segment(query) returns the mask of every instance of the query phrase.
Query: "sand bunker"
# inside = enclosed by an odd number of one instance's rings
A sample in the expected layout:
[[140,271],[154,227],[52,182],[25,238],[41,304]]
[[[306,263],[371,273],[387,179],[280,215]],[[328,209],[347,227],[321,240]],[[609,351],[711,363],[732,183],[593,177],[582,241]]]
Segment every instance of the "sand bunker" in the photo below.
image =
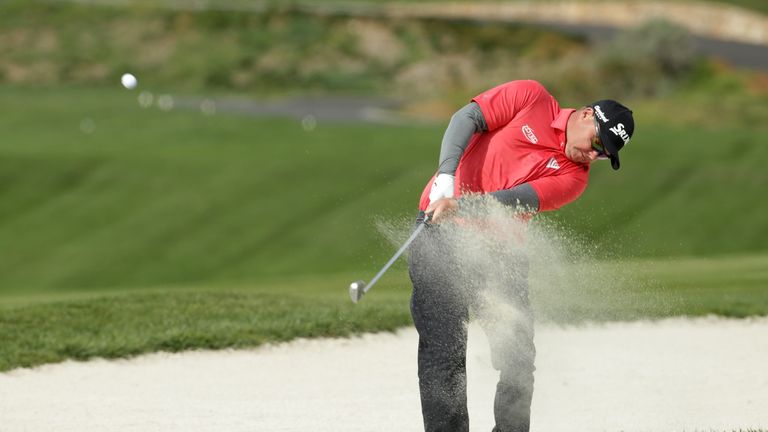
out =
[[[410,328],[391,334],[378,334],[340,340],[304,340],[252,350],[154,354],[127,360],[111,361],[69,362],[0,374],[0,431],[219,431],[418,431],[422,429],[416,373],[416,333]],[[532,419],[532,431],[689,431],[768,427],[768,319],[731,320],[704,318],[565,327],[538,325],[536,336],[538,355]],[[472,431],[489,431],[492,426],[492,400],[496,378],[482,331],[472,325],[468,353],[469,408]]]

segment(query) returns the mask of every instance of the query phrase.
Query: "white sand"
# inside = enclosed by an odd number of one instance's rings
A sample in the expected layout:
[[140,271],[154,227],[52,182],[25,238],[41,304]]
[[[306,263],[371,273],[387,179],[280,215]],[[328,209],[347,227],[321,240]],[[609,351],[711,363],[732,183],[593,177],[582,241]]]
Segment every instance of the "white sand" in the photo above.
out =
[[[421,420],[416,373],[416,333],[411,328],[394,334],[378,334],[343,340],[305,340],[253,350],[146,355],[132,360],[73,362],[0,373],[0,431],[235,431],[421,431]],[[532,431],[728,431],[751,427],[768,428],[768,319],[730,320],[707,318],[570,327],[538,326],[536,338],[538,353]],[[469,368],[469,403],[472,431],[489,431],[492,426],[492,398],[496,378],[482,332],[474,326],[470,328]]]

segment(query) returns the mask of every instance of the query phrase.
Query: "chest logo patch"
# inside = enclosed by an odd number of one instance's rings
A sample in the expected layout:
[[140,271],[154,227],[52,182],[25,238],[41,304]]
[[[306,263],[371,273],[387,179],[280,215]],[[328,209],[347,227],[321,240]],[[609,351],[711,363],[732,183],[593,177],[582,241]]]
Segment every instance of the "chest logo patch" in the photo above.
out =
[[546,166],[546,168],[557,170],[561,168],[560,167],[555,157],[551,157]]
[[525,136],[531,143],[536,144],[537,144],[538,140],[538,139],[534,133],[532,128],[527,124],[526,124],[522,127],[522,131]]

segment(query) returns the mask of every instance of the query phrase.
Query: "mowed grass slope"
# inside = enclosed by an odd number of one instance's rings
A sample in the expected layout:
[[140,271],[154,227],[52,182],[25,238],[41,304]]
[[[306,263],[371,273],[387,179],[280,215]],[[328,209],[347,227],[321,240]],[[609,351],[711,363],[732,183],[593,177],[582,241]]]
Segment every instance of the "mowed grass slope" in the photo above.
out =
[[[376,229],[377,219],[396,221],[406,232],[420,193],[436,165],[443,125],[416,126],[320,123],[312,132],[305,131],[298,120],[225,115],[205,116],[195,111],[142,110],[136,105],[136,92],[89,89],[2,89],[0,153],[5,163],[0,166],[0,236],[7,246],[0,251],[0,285],[3,293],[121,287],[261,279],[267,276],[328,274],[375,267],[390,245]],[[595,164],[590,186],[580,200],[550,215],[565,229],[599,245],[604,258],[734,254],[766,250],[768,201],[761,199],[768,185],[762,166],[768,159],[768,130],[671,128],[643,123],[641,117],[636,137],[623,154],[623,169],[614,173],[607,164]],[[93,134],[80,131],[83,122],[93,123]]]
[[617,173],[602,165],[592,170],[589,188],[580,200],[565,208],[555,217],[570,224],[587,239],[597,242],[604,253],[613,256],[632,256],[707,255],[765,250],[768,234],[767,203],[762,197],[768,188],[768,177],[762,167],[768,160],[768,133],[764,130],[712,126],[671,128],[658,124],[643,124],[640,118],[636,137],[622,153],[622,167]]
[[407,306],[407,292],[402,285],[398,290],[389,283],[382,285],[382,292],[357,306],[352,305],[344,289],[351,275],[335,275],[331,277],[292,278],[261,284],[172,287],[97,294],[71,294],[65,297],[39,297],[9,298],[5,307],[0,307],[0,330],[3,342],[0,346],[0,371],[71,359],[86,359],[94,357],[116,358],[157,351],[253,347],[265,343],[285,341],[299,337],[346,336],[367,331],[390,331],[411,323]]
[[[0,264],[0,283],[3,293],[148,285],[260,278],[271,275],[331,273],[363,267],[375,256],[380,259],[382,238],[374,231],[373,218],[413,209],[434,161],[434,142],[439,139],[437,127],[398,127],[320,124],[313,132],[304,132],[299,121],[228,116],[207,117],[197,112],[142,110],[136,105],[136,93],[74,89],[70,90],[4,91],[0,151],[5,162],[0,170],[0,236],[7,241]],[[79,125],[91,118],[96,130],[91,134],[82,133]]]
[[[395,249],[376,228],[378,219],[407,232],[418,197],[434,166],[444,125],[398,126],[320,123],[315,130],[305,131],[298,120],[223,115],[205,116],[196,111],[139,109],[135,92],[93,88],[0,89],[0,239],[0,336],[0,370],[71,358],[126,356],[150,351],[251,346],[303,336],[339,335],[389,329],[408,324],[408,283],[401,262],[360,306],[351,305],[345,293],[350,280],[370,277]],[[565,232],[582,234],[578,242],[589,250],[579,258],[612,258],[606,262],[574,267],[542,268],[549,276],[532,280],[542,287],[535,295],[548,318],[571,322],[586,319],[620,319],[714,313],[737,316],[767,313],[764,235],[766,203],[756,198],[765,190],[765,176],[757,169],[766,156],[766,132],[721,128],[703,130],[642,124],[618,174],[604,164],[595,166],[591,186],[581,201],[565,209],[556,220]],[[715,258],[664,259],[674,255],[707,255]],[[616,262],[616,256],[647,257]]]

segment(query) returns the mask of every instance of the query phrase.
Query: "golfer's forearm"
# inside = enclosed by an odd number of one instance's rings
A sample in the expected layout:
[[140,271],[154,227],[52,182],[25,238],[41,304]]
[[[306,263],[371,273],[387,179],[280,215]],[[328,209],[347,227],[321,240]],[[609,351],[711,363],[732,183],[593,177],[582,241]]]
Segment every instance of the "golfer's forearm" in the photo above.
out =
[[513,206],[521,210],[533,211],[536,212],[539,208],[539,200],[536,191],[527,183],[508,189],[488,193],[503,204],[509,206]]
[[473,134],[487,130],[487,124],[479,107],[475,102],[471,102],[456,112],[452,117],[443,137],[440,154],[438,172],[447,174],[454,175],[459,163],[461,157],[467,147],[470,140]]

